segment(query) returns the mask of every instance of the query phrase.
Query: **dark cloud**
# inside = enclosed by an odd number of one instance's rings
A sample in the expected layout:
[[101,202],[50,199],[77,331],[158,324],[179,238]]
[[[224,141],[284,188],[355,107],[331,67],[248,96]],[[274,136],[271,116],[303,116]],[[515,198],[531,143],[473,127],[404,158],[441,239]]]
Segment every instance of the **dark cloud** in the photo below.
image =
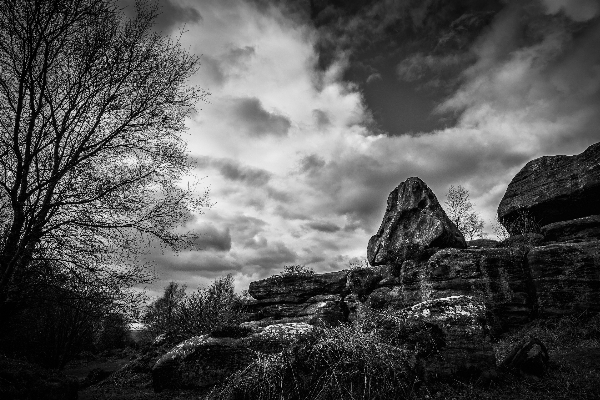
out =
[[219,172],[225,179],[236,182],[240,182],[252,186],[263,186],[267,184],[271,178],[272,174],[265,170],[242,165],[238,162],[234,160],[204,156],[205,157],[195,157],[194,160],[198,168],[204,168],[211,167],[217,169]]
[[259,99],[255,98],[240,98],[233,101],[232,108],[233,117],[237,119],[238,126],[251,136],[264,136],[268,135],[281,136],[286,136],[291,126],[291,122],[287,117],[265,110]]
[[230,250],[232,242],[229,227],[222,230],[217,229],[214,225],[206,223],[201,225],[193,230],[193,232],[196,236],[193,242],[196,249],[199,250],[212,250],[225,252]]
[[[198,10],[192,7],[179,5],[177,1],[171,0],[159,0],[150,4],[156,4],[159,14],[155,21],[155,25],[154,28],[158,31],[167,34],[174,29],[179,27],[184,24],[191,24],[200,22],[202,17]],[[122,6],[125,13],[129,18],[134,18],[136,15],[135,0],[120,0],[119,4]]]
[[340,230],[341,228],[337,225],[335,223],[324,221],[312,221],[304,225],[307,228],[321,232],[330,233],[336,232]]
[[312,112],[315,123],[318,129],[322,129],[330,125],[330,119],[326,112],[316,109]]
[[319,156],[315,154],[311,154],[304,157],[300,160],[300,171],[304,173],[315,174],[326,165],[325,160]]
[[309,218],[308,216],[303,213],[299,212],[296,210],[291,210],[289,206],[284,206],[280,204],[276,206],[275,211],[275,215],[281,216],[283,218],[289,220],[308,220]]
[[297,253],[290,249],[283,242],[280,241],[271,243],[266,247],[260,249],[244,257],[244,262],[248,265],[254,265],[259,267],[261,272],[259,273],[263,276],[272,275],[274,271],[281,270],[284,265],[294,263],[298,258]]

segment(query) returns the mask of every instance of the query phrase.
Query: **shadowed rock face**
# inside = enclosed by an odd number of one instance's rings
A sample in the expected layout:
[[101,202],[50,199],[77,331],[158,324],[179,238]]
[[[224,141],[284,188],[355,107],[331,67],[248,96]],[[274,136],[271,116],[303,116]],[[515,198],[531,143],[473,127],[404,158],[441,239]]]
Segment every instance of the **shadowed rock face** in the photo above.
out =
[[560,155],[556,156],[546,156],[530,161],[512,180],[498,208],[498,216],[507,230],[512,234],[519,233],[515,225],[520,213],[524,211],[540,225],[546,225],[551,223],[579,218],[600,213],[600,147],[600,143],[596,143],[579,155],[569,156]]
[[379,231],[370,239],[367,250],[367,257],[370,265],[381,265],[389,263],[401,263],[405,260],[425,258],[433,253],[434,249],[451,247],[458,248],[466,248],[466,243],[464,237],[446,215],[432,191],[420,178],[413,177],[408,179],[392,191],[388,197],[386,211]]

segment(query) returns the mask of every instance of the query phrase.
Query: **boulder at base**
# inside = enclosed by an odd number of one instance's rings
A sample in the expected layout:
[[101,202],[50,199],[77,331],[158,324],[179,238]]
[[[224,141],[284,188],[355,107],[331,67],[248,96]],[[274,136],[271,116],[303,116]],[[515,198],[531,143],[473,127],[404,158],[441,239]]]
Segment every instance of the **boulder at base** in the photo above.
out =
[[368,262],[372,265],[380,265],[390,263],[399,264],[405,260],[426,258],[432,254],[435,249],[451,247],[460,248],[466,248],[466,243],[464,237],[453,223],[448,218],[431,189],[419,178],[414,177],[408,179],[393,190],[388,197],[386,209],[382,223],[376,235],[372,236],[368,244],[367,253]]
[[463,380],[468,381],[479,378],[483,374],[496,368],[495,355],[490,339],[486,316],[486,309],[483,303],[471,296],[451,296],[446,298],[425,301],[403,310],[404,317],[412,321],[421,321],[438,327],[443,333],[444,346],[439,353],[432,355],[424,360],[425,376],[426,380]]
[[[511,181],[498,207],[498,217],[507,230],[512,234],[522,233],[521,224],[528,222],[533,222],[539,225],[546,225],[551,223],[600,214],[600,147],[600,143],[596,143],[580,154],[572,156],[559,155],[555,156],[544,156],[528,162]],[[520,217],[525,217],[533,221],[519,221]]]
[[204,335],[193,337],[177,345],[158,360],[152,369],[152,381],[154,390],[159,393],[165,389],[178,389],[182,388],[207,389],[222,382],[235,372],[248,366],[256,357],[256,352],[269,353],[280,352],[295,340],[296,336],[309,332],[313,327],[307,324],[300,323],[296,324],[283,324],[261,328],[256,332],[242,338],[220,337],[212,337],[208,335]]

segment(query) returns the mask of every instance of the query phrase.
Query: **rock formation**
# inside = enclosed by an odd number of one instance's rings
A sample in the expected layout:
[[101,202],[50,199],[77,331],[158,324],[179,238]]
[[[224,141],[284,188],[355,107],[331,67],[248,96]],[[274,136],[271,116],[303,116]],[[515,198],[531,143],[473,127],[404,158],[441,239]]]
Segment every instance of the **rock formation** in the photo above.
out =
[[[273,277],[250,283],[249,293],[256,299],[247,303],[252,316],[245,326],[260,331],[265,325],[299,323],[317,325],[332,325],[356,319],[364,309],[394,309],[409,320],[422,322],[439,332],[445,343],[439,354],[427,356],[424,369],[430,376],[443,377],[465,376],[469,380],[495,365],[490,340],[540,317],[568,315],[585,311],[600,312],[600,150],[599,143],[577,156],[542,157],[527,164],[513,179],[499,207],[499,216],[513,235],[501,243],[485,240],[472,242],[468,248],[463,237],[445,214],[431,190],[419,178],[409,178],[390,193],[380,230],[369,241],[367,251],[370,267],[324,274],[296,274]],[[182,347],[193,349],[181,356],[175,348],[172,355],[167,355],[154,367],[158,388],[165,382],[179,382],[172,376],[189,376],[176,371],[191,358],[196,372],[210,354],[219,355],[223,371],[241,367],[250,360],[247,348],[266,342],[253,333],[249,338],[225,340],[204,336]],[[547,351],[542,344],[531,342],[515,352],[507,368],[533,374],[543,374],[547,364]],[[209,374],[197,381],[213,382]],[[226,363],[233,357],[239,360],[232,365]]]
[[421,180],[413,177],[408,179],[392,191],[388,197],[386,211],[379,231],[370,239],[367,249],[367,257],[370,265],[380,265],[390,263],[400,263],[405,260],[420,259],[432,254],[436,249],[449,247],[466,248],[466,243],[464,237],[453,223],[448,218],[431,189]]
[[545,225],[561,221],[565,221],[600,214],[600,147],[600,143],[596,143],[580,154],[572,156],[546,156],[533,160],[526,164],[512,180],[508,186],[507,190],[498,207],[498,217],[503,224],[511,234],[519,233],[519,214],[523,213],[540,225]]
[[166,389],[185,388],[207,389],[222,381],[235,372],[244,368],[254,360],[257,352],[267,354],[280,352],[292,343],[295,337],[307,333],[312,329],[312,325],[302,324],[282,324],[261,328],[245,337],[213,337],[209,335],[204,335],[193,337],[179,344],[162,356],[156,363],[152,369],[152,383],[155,391],[160,392]]

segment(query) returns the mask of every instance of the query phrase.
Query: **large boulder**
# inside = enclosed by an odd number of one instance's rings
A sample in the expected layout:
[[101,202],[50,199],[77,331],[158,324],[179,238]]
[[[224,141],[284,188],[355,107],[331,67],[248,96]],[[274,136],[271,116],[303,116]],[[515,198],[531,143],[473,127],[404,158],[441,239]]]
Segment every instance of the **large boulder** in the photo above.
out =
[[512,179],[498,208],[498,217],[507,230],[512,234],[522,233],[522,224],[528,222],[519,220],[525,218],[536,224],[542,225],[600,214],[600,154],[600,143],[596,143],[579,155],[569,156],[562,155],[541,157],[526,164],[516,176]]
[[193,337],[179,344],[162,356],[156,363],[152,369],[152,383],[155,391],[160,392],[166,389],[179,389],[183,388],[198,389],[208,389],[222,382],[234,373],[244,368],[256,359],[257,352],[264,353],[274,353],[281,352],[296,340],[298,336],[310,332],[313,327],[307,324],[298,324],[292,323],[264,327],[245,337],[213,337],[209,335],[204,335]]
[[317,274],[299,274],[277,275],[261,280],[250,283],[248,292],[254,299],[263,300],[263,304],[288,303],[300,303],[305,301],[314,296],[321,295],[339,294],[343,293],[346,287],[347,271],[340,271],[331,273]]
[[372,236],[368,243],[367,254],[368,261],[372,265],[380,265],[390,263],[400,263],[404,260],[426,258],[433,253],[433,249],[450,247],[465,248],[466,244],[464,237],[453,223],[448,218],[431,189],[419,178],[413,177],[408,179],[393,190],[388,197],[386,209],[382,223],[376,235]]
[[457,379],[469,381],[480,378],[484,373],[494,370],[496,365],[495,355],[490,338],[485,304],[473,296],[450,296],[450,297],[424,301],[402,311],[403,317],[412,322],[424,322],[442,332],[442,337],[444,345],[441,350],[424,360],[425,377],[429,380],[453,380]]
[[531,272],[532,278],[537,294],[539,310],[542,315],[551,316],[566,315],[584,311],[600,312],[600,241],[557,243],[533,248],[527,253],[527,262]]

